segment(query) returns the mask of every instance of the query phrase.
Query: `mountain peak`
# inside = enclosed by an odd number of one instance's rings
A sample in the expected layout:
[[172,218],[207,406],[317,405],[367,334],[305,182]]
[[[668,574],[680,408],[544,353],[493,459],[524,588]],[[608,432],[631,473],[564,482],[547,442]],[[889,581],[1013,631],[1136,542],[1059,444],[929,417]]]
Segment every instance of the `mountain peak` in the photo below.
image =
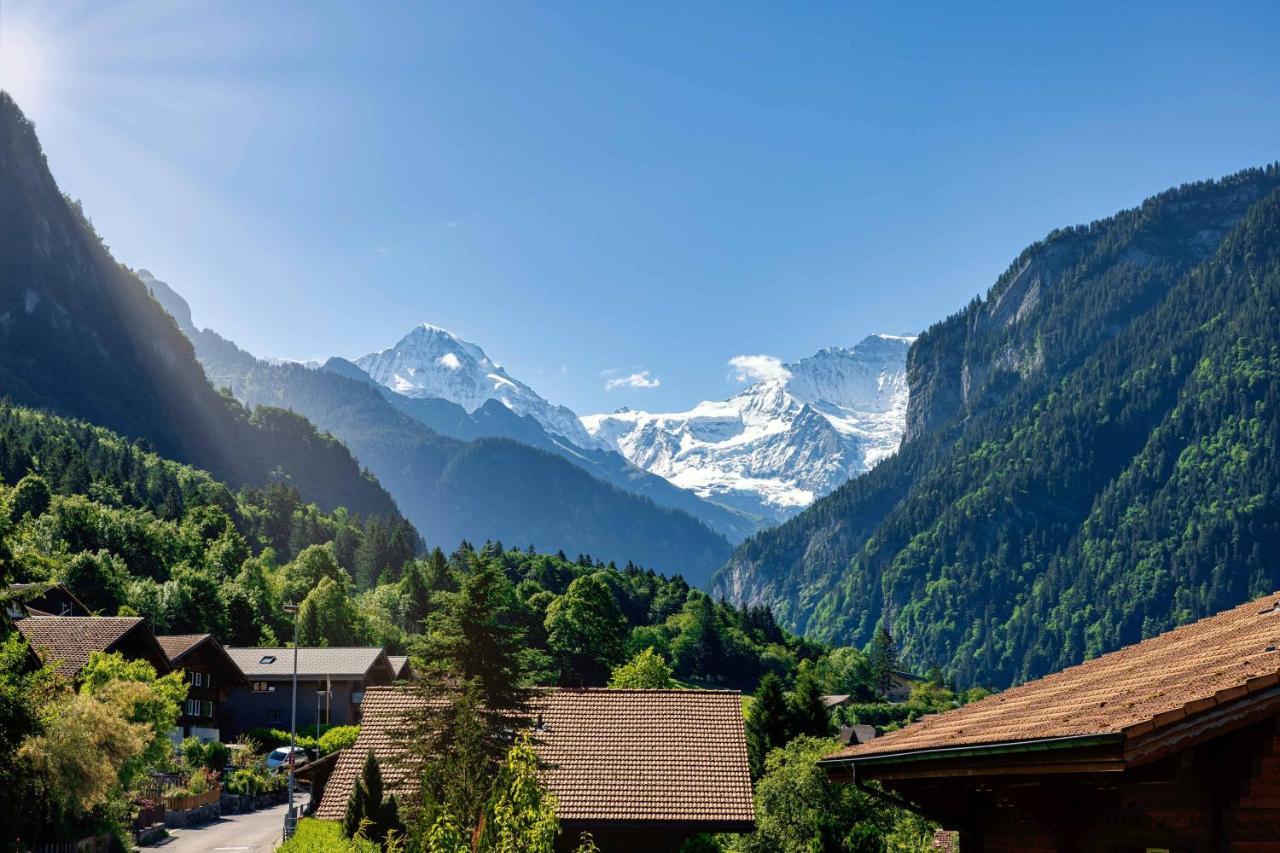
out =
[[584,417],[583,424],[602,446],[616,450],[635,464],[711,500],[779,522],[895,451],[905,424],[907,396],[905,362],[912,338],[873,334],[852,347],[828,347],[746,387],[724,402],[703,401],[688,412],[661,414],[627,411]]
[[470,414],[490,400],[496,400],[517,414],[531,416],[547,430],[582,447],[592,446],[591,440],[574,413],[565,407],[551,404],[526,384],[511,376],[476,344],[464,340],[446,329],[427,323],[420,323],[394,346],[358,359],[354,362],[375,381],[406,397],[440,399],[459,404]]

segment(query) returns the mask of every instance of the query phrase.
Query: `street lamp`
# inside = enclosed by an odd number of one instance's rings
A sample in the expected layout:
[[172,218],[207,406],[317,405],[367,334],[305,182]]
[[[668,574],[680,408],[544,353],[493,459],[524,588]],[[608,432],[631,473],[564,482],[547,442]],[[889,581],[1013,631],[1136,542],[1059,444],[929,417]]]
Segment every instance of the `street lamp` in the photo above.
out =
[[290,752],[288,758],[288,807],[285,818],[283,837],[286,842],[291,838],[296,828],[297,819],[294,804],[296,752],[296,722],[298,666],[298,627],[296,615],[299,609],[297,604],[286,604],[282,606],[285,613],[294,615],[293,664]]

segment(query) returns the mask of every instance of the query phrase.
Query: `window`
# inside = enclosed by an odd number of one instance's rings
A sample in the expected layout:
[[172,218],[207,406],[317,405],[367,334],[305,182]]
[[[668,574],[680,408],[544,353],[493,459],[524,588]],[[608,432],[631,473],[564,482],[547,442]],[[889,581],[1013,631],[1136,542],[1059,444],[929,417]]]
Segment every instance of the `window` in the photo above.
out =
[[214,677],[212,673],[205,673],[204,678],[205,686],[211,688],[214,686]]
[[212,718],[214,715],[214,702],[205,699],[201,704],[201,716],[208,718]]
[[256,681],[252,682],[252,691],[261,693],[266,692],[275,692],[275,686],[265,681]]
[[188,699],[184,705],[184,712],[186,716],[210,718],[214,717],[214,703],[208,700]]
[[191,686],[202,687],[204,683],[204,674],[200,672],[189,672]]
[[268,721],[273,722],[279,722],[281,719],[281,713],[280,709],[276,709],[268,709],[267,716]]
[[264,655],[260,660],[260,664],[267,665],[272,664],[276,662],[276,656],[272,655]]

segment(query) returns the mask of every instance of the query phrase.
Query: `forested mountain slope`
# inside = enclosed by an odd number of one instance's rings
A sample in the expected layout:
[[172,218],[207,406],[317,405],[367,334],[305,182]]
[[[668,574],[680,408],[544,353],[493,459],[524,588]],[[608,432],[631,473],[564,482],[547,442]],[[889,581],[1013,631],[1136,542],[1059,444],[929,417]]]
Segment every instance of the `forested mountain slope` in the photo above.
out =
[[631,559],[670,573],[681,573],[693,584],[704,584],[732,550],[728,541],[691,516],[604,483],[559,456],[506,438],[482,438],[467,443],[438,433],[393,406],[375,383],[332,370],[261,361],[210,330],[190,330],[209,379],[251,405],[281,406],[301,413],[342,440],[395,495],[404,512],[430,544],[450,547],[465,539],[476,542],[495,540],[624,562]]
[[328,509],[342,505],[354,512],[394,515],[395,503],[371,477],[365,476],[341,443],[320,435],[303,419],[286,412],[263,410],[251,413],[210,387],[188,341],[132,272],[117,264],[76,203],[69,202],[54,183],[33,128],[7,93],[0,93],[0,393],[13,401],[88,420],[134,438],[144,438],[166,456],[198,466],[235,485],[264,485],[272,475],[286,477],[309,499]]
[[925,333],[910,352],[908,434],[898,454],[789,522],[746,541],[717,576],[713,588],[736,599],[774,603],[783,622],[817,637],[864,643],[887,614],[909,662],[942,664],[959,679],[1003,684],[1048,672],[1280,587],[1280,169],[1275,165],[1168,191],[1110,219],[1055,232],[1023,253],[986,296]]

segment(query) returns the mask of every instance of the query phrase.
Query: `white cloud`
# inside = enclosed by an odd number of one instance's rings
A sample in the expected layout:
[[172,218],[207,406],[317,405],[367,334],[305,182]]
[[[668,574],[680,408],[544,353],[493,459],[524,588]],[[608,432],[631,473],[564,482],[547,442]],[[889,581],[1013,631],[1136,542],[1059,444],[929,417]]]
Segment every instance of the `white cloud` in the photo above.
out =
[[759,354],[755,355],[739,355],[729,359],[728,364],[733,370],[733,378],[739,382],[755,382],[769,380],[784,380],[790,377],[790,372],[778,358],[768,355]]
[[[620,388],[626,387],[638,389],[650,389],[659,387],[661,383],[659,378],[651,376],[649,370],[641,370],[625,376],[615,376],[608,378],[604,385],[605,391],[611,391]],[[616,372],[614,371],[604,371],[606,376]]]
[[454,371],[461,369],[461,365],[460,361],[455,353],[449,352],[439,357],[436,362],[448,369]]

